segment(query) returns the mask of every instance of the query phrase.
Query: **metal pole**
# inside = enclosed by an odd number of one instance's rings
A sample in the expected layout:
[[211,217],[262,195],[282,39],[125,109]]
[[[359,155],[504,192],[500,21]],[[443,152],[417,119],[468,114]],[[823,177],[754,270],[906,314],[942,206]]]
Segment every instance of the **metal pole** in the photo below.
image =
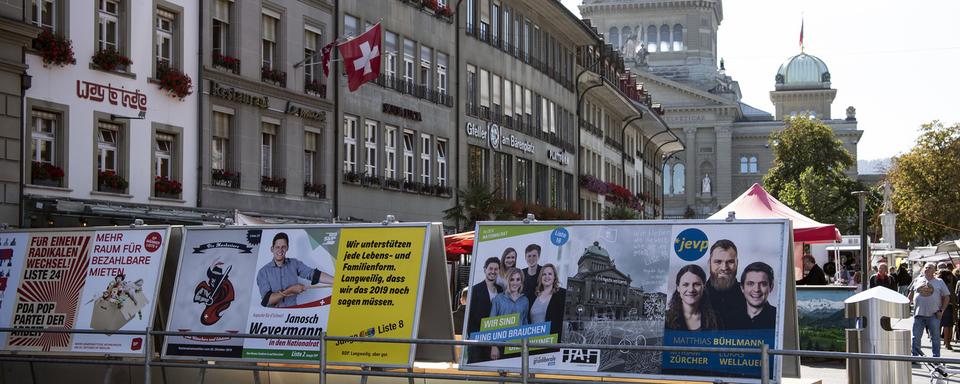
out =
[[326,330],[321,331],[320,338],[320,344],[319,377],[319,384],[325,384],[326,382],[326,347],[325,343],[326,335]]
[[522,341],[522,347],[521,376],[523,384],[527,384],[528,380],[529,366],[529,358],[528,339],[524,338]]
[[865,197],[868,192],[866,191],[856,191],[851,194],[858,196],[858,207],[860,242],[861,265],[860,269],[861,275],[861,289],[864,291],[868,289],[870,261],[869,258],[869,246],[866,233],[865,212]]
[[152,357],[150,329],[148,326],[145,330],[144,351],[144,384],[151,384],[151,367],[150,365]]
[[761,346],[760,364],[761,372],[761,384],[769,384],[769,368],[768,363],[769,357],[768,346],[765,342]]

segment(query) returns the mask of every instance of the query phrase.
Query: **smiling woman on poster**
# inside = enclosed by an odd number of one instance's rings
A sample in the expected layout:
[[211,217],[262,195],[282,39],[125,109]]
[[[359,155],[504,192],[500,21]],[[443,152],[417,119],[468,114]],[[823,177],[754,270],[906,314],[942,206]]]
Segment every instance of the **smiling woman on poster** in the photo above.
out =
[[707,297],[705,288],[706,274],[700,266],[690,263],[679,270],[676,277],[676,289],[670,300],[668,309],[665,315],[665,327],[672,330],[691,331],[716,330],[719,326],[717,317]]
[[[520,321],[519,325],[526,325],[528,317],[529,301],[522,291],[523,285],[523,272],[516,268],[510,268],[506,274],[507,289],[493,298],[490,317],[494,317],[511,314],[519,314]],[[493,346],[490,355],[491,359],[499,359],[501,355],[499,347]]]
[[517,267],[516,265],[517,259],[517,251],[511,247],[507,247],[503,252],[500,261],[500,275],[497,279],[497,284],[501,286],[502,288],[507,289],[507,277],[510,270]]
[[297,306],[297,296],[305,291],[308,287],[301,283],[300,279],[310,281],[311,285],[321,283],[332,286],[333,280],[332,275],[315,268],[310,267],[298,259],[285,257],[289,247],[289,236],[283,232],[279,232],[274,237],[271,244],[272,259],[258,271],[256,279],[261,299],[261,305],[265,307],[275,307],[280,308]]
[[559,285],[559,280],[557,276],[557,270],[554,264],[548,263],[541,267],[540,279],[535,291],[535,298],[530,305],[530,323],[532,324],[546,321],[550,321],[550,334],[557,334],[557,340],[562,340],[561,335],[564,310],[564,305],[566,297],[566,290]]

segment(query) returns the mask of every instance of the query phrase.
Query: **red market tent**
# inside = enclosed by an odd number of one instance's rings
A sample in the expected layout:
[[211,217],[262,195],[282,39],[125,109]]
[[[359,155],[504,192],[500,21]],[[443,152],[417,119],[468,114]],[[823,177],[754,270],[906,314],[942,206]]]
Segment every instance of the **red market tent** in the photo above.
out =
[[745,192],[727,206],[708,218],[712,220],[719,220],[726,219],[729,212],[735,212],[736,219],[786,218],[792,221],[795,243],[833,243],[842,241],[840,233],[833,224],[824,224],[813,220],[795,211],[779,201],[772,196],[758,184],[755,183]]
[[466,232],[444,236],[444,246],[448,259],[457,259],[456,255],[467,254],[471,254],[473,250],[474,240],[474,231]]

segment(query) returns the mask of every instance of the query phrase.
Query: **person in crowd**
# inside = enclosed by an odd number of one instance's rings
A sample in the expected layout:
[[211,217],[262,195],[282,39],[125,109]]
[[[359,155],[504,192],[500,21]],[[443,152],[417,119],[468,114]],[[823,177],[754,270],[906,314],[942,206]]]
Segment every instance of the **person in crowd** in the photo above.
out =
[[889,268],[886,262],[882,262],[877,265],[877,273],[869,278],[869,287],[871,288],[879,286],[885,287],[896,292],[897,290],[897,283],[895,277],[889,274]]
[[[491,257],[485,260],[483,269],[484,279],[471,287],[471,295],[469,303],[469,312],[467,322],[467,334],[464,338],[469,339],[472,334],[479,331],[482,319],[490,316],[492,305],[492,299],[502,292],[502,288],[495,283],[499,274],[500,260],[496,257]],[[468,362],[475,362],[486,361],[490,359],[490,347],[478,347],[472,346],[468,348]]]
[[802,257],[803,270],[805,271],[805,277],[796,282],[797,285],[826,285],[827,283],[825,275],[823,271],[817,263],[812,255],[806,254]]
[[739,324],[738,329],[774,329],[776,325],[776,307],[769,303],[768,299],[774,285],[774,273],[772,267],[762,262],[755,262],[748,265],[741,274],[740,281],[741,288],[746,302],[746,322]]
[[[499,294],[493,299],[490,317],[494,317],[511,314],[519,314],[519,325],[524,325],[528,323],[529,301],[522,291],[523,287],[523,272],[516,268],[511,268],[506,275],[507,286],[505,291]],[[491,347],[490,355],[491,359],[499,359],[501,355],[499,347]]]
[[951,343],[952,343],[954,327],[956,319],[955,315],[957,298],[956,294],[957,280],[952,271],[953,264],[941,262],[938,265],[937,277],[944,281],[950,293],[950,299],[948,304],[941,317],[942,341],[943,346],[949,350],[953,350]]
[[732,241],[725,239],[720,239],[710,247],[708,260],[710,276],[706,286],[707,296],[713,309],[719,310],[719,329],[730,329],[726,326],[742,323],[746,312],[746,304],[737,278],[738,262],[738,252],[736,246]]
[[310,281],[311,286],[319,283],[328,284],[333,284],[333,275],[308,266],[297,258],[287,258],[286,254],[289,249],[289,236],[283,232],[279,232],[274,237],[271,244],[272,260],[259,269],[256,280],[261,299],[261,306],[266,307],[284,308],[297,305],[297,297],[308,288],[300,280]]
[[940,357],[940,320],[950,300],[950,293],[945,283],[935,275],[935,265],[929,262],[924,265],[922,275],[917,277],[911,285],[908,297],[914,304],[914,310],[912,334],[912,355],[921,356],[921,339],[925,330],[929,333],[932,343],[932,357]]
[[506,274],[513,268],[517,268],[517,253],[515,249],[511,247],[509,247],[504,250],[500,259],[500,275],[498,278],[498,284],[505,289],[507,284],[506,279]]
[[706,284],[706,274],[700,266],[694,264],[690,264],[683,267],[678,271],[675,282],[676,288],[670,299],[669,306],[665,314],[665,328],[673,330],[690,331],[713,330],[719,329],[720,320],[715,312],[709,296],[708,284]]
[[896,279],[899,292],[904,295],[908,294],[913,279],[909,270],[908,265],[909,262],[905,261],[899,265],[898,270],[896,275]]
[[837,271],[837,263],[833,261],[829,261],[823,265],[822,270],[824,271],[828,284],[834,284],[838,280]]
[[454,331],[455,335],[461,335],[462,333],[469,288],[465,287],[460,291],[459,295],[458,305],[457,309],[453,311]]
[[541,267],[540,280],[535,289],[535,298],[530,304],[530,324],[548,321],[550,322],[550,334],[557,334],[557,341],[562,340],[561,335],[563,323],[564,307],[566,294],[566,290],[560,286],[556,266],[552,264],[548,263]]
[[539,265],[539,261],[541,253],[541,246],[537,244],[529,244],[525,249],[525,259],[528,267],[523,269],[524,275],[524,293],[531,302],[535,299],[535,291],[540,279],[541,266]]

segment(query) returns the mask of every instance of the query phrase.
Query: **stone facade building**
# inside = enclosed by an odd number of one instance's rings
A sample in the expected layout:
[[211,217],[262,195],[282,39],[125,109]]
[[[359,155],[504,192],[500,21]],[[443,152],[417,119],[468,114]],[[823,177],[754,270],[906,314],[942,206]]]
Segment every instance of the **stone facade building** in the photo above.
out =
[[[772,77],[776,88],[770,93],[777,112],[771,114],[742,103],[739,84],[727,75],[722,61],[718,62],[716,49],[718,27],[723,19],[722,0],[710,0],[692,2],[669,0],[585,0],[580,7],[582,15],[601,31],[616,50],[622,53],[640,82],[653,95],[653,102],[661,104],[665,110],[664,120],[686,145],[686,150],[671,154],[660,168],[663,184],[658,193],[663,197],[665,217],[705,217],[728,203],[755,182],[759,183],[772,165],[773,154],[769,141],[770,133],[782,128],[785,116],[814,116],[830,126],[846,148],[855,156],[857,143],[864,132],[857,127],[854,108],[848,108],[846,118],[833,118],[829,110],[837,90],[831,88],[831,75],[822,60],[804,53],[788,58]],[[855,165],[846,172],[855,177],[858,172]]]
[[24,135],[23,96],[25,89],[30,88],[31,82],[25,62],[25,53],[31,46],[31,41],[38,33],[43,24],[42,16],[35,13],[36,3],[31,7],[30,3],[13,1],[0,3],[0,33],[3,37],[0,41],[0,105],[3,109],[0,113],[0,222],[13,226],[21,225],[22,217],[20,213],[23,179],[25,167],[21,157],[26,140]]

